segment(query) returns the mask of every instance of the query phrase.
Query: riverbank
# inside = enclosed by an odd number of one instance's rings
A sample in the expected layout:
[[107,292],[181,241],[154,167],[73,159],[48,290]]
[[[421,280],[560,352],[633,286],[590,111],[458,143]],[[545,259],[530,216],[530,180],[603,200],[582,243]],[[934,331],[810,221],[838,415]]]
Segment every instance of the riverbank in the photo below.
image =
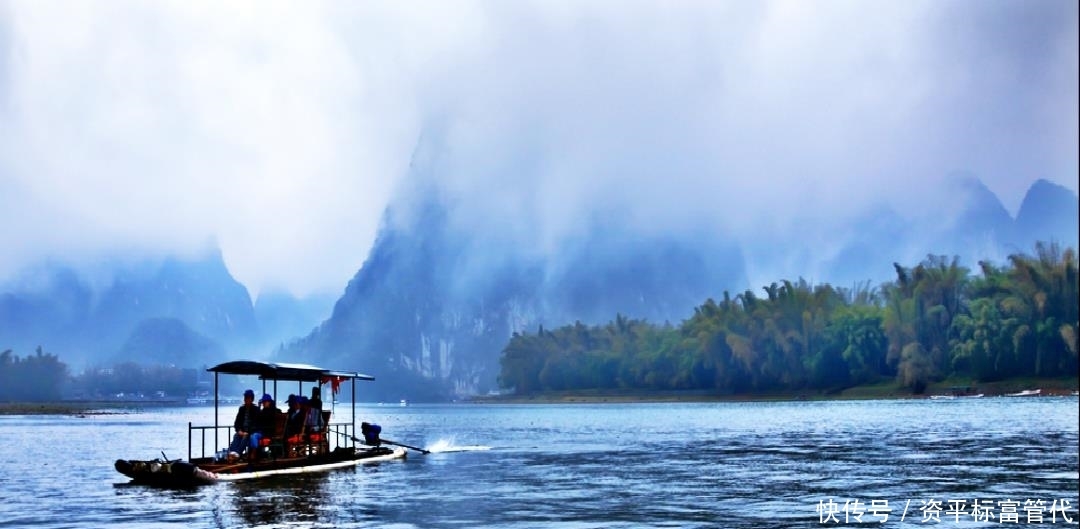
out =
[[[1069,396],[1080,387],[1080,378],[1017,378],[993,382],[979,382],[961,379],[951,379],[931,384],[923,394],[915,394],[892,381],[828,391],[784,391],[737,394],[720,394],[706,390],[667,391],[627,390],[593,390],[546,392],[524,395],[490,395],[473,397],[464,401],[471,403],[533,403],[540,404],[563,403],[639,403],[798,401],[922,399],[937,395],[982,395],[986,397],[1001,396],[1026,390],[1041,389],[1040,396]],[[52,402],[0,402],[0,415],[100,415],[134,413],[144,408],[168,407],[182,405],[174,401],[71,401]]]
[[992,382],[978,382],[960,379],[951,379],[931,384],[922,394],[916,394],[892,381],[828,391],[783,391],[736,394],[722,394],[706,390],[668,391],[626,390],[592,390],[543,392],[525,395],[494,395],[473,397],[469,402],[480,403],[593,403],[736,402],[773,401],[871,400],[924,399],[936,395],[982,395],[986,397],[1000,396],[1032,389],[1041,389],[1041,396],[1069,396],[1080,387],[1080,378],[1017,378]]
[[175,401],[160,402],[152,401],[71,401],[33,402],[0,402],[0,415],[106,415],[131,413],[142,408],[156,408],[180,405]]

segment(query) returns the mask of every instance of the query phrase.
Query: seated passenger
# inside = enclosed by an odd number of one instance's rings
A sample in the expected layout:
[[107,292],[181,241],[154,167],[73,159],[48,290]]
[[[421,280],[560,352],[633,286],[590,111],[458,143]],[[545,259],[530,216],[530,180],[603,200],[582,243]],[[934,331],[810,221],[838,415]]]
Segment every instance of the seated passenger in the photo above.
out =
[[[289,405],[287,415],[284,436],[288,441],[302,433],[305,419],[300,406],[300,397],[291,394],[288,401]],[[288,442],[299,442],[299,440],[295,439]]]
[[250,437],[251,441],[250,446],[257,451],[263,438],[268,438],[274,434],[277,418],[281,411],[276,408],[273,398],[268,394],[264,394],[259,402],[261,407],[258,412]]
[[255,426],[257,415],[259,411],[254,402],[254,391],[248,388],[243,394],[244,404],[239,407],[233,426],[235,431],[234,437],[229,447],[229,451],[238,455],[243,452],[249,441],[249,436]]
[[302,397],[301,406],[305,418],[304,427],[304,432],[308,434],[319,433],[323,431],[323,423],[321,409],[313,407],[308,399]]

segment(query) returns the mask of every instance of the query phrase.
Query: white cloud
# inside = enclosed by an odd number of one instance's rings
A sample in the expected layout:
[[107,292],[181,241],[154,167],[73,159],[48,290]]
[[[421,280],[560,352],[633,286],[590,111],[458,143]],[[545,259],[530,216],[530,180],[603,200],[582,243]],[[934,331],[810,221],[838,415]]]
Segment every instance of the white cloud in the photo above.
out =
[[[112,3],[104,4],[18,3],[12,11],[14,37],[9,109],[4,124],[5,205],[21,215],[9,217],[26,228],[7,233],[5,245],[23,248],[24,259],[46,254],[96,255],[136,246],[152,252],[186,251],[216,237],[236,275],[250,284],[281,283],[301,291],[342,284],[365,254],[394,179],[403,167],[415,129],[402,97],[382,87],[378,72],[364,71],[338,32],[328,31],[333,14],[319,8],[287,9],[288,3]],[[19,221],[27,213],[34,222]]]
[[869,4],[862,2],[542,2],[362,3],[196,2],[83,4],[17,1],[0,10],[0,101],[0,222],[20,228],[0,234],[0,276],[43,256],[91,257],[119,251],[171,252],[195,249],[216,239],[236,276],[253,288],[281,284],[293,290],[339,289],[367,255],[384,206],[400,183],[422,129],[438,130],[436,177],[451,196],[470,203],[454,220],[466,229],[501,229],[508,238],[528,237],[551,251],[597,208],[619,211],[638,229],[665,230],[707,224],[745,239],[799,235],[818,241],[868,206],[884,201],[906,212],[940,206],[942,179],[958,168],[978,174],[1015,211],[1022,191],[1039,176],[1077,189],[1077,28],[1075,3],[986,2]]

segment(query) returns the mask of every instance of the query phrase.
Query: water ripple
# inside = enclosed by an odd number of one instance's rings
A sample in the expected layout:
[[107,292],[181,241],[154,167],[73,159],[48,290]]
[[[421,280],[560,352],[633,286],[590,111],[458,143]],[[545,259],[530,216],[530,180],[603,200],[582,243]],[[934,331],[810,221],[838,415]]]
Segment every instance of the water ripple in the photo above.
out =
[[[447,452],[325,473],[211,486],[192,491],[164,491],[126,484],[111,468],[114,458],[186,454],[185,425],[201,410],[175,409],[101,418],[47,417],[0,417],[1,477],[0,525],[37,528],[158,527],[313,527],[440,528],[493,527],[524,528],[695,527],[819,527],[818,503],[887,500],[895,512],[888,525],[922,526],[920,508],[925,500],[971,499],[1071,499],[1075,513],[1080,472],[1077,398],[983,399],[942,404],[925,401],[667,404],[412,406],[398,410],[362,409],[365,418],[381,424],[395,439],[423,441],[454,439],[454,445],[494,447],[484,451]],[[968,519],[956,524],[952,527],[988,526]],[[901,524],[898,517],[906,504],[913,509]],[[882,527],[876,520],[861,526]]]

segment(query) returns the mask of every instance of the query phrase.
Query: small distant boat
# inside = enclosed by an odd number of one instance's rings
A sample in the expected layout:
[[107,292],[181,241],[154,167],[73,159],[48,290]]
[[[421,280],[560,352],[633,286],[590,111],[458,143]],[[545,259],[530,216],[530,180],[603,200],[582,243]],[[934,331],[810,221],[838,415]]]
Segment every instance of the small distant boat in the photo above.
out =
[[949,394],[943,394],[933,395],[929,397],[934,400],[953,400],[959,398],[980,398],[984,396],[982,393],[974,394],[975,387],[970,385],[964,386],[958,386],[949,386]]
[[408,405],[407,400],[403,399],[401,399],[398,406],[405,407]]
[[1031,390],[1024,390],[1019,392],[1006,394],[1006,396],[1011,397],[1022,397],[1041,396],[1041,389],[1033,389]]
[[957,395],[947,395],[943,394],[935,395],[931,395],[929,398],[933,400],[945,400],[966,399],[970,399],[981,398],[985,395],[980,393],[981,394]]

